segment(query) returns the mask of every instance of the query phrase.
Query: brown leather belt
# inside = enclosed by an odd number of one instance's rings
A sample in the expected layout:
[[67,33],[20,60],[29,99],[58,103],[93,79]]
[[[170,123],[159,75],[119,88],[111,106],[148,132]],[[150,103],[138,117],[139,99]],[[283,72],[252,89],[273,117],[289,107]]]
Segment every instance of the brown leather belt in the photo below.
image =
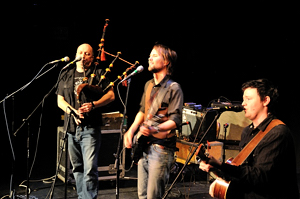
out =
[[153,144],[153,145],[162,149],[165,149],[165,147],[161,145],[157,144]]

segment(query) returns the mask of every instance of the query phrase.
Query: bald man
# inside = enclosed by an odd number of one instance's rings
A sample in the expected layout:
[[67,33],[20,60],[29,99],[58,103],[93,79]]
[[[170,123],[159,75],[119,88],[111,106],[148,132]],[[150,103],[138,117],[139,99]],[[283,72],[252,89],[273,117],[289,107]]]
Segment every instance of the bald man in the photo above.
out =
[[[76,116],[69,118],[69,120],[65,119],[65,127],[67,127],[68,139],[68,147],[70,158],[73,168],[73,173],[75,178],[78,198],[90,199],[91,198],[97,198],[98,190],[98,157],[101,140],[101,135],[102,115],[101,108],[114,100],[115,98],[114,92],[112,87],[99,99],[92,101],[84,100],[88,101],[80,105],[77,99],[77,89],[80,84],[90,81],[91,74],[95,74],[92,85],[96,85],[104,72],[93,64],[94,56],[92,47],[88,44],[82,44],[77,48],[76,57],[81,56],[81,61],[76,62],[76,67],[64,71],[61,76],[57,91],[56,90],[58,107],[62,109],[65,113],[65,118],[69,117],[70,109],[74,111]],[[109,85],[109,81],[107,78],[103,80],[99,86],[103,89]]]

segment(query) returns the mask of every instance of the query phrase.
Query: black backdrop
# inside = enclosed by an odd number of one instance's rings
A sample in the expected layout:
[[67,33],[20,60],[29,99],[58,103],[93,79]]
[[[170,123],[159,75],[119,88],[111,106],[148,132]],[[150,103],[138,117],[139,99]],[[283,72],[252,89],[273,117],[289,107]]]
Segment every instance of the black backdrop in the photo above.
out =
[[[50,61],[67,56],[74,59],[77,46],[83,43],[88,43],[92,45],[96,54],[100,40],[105,19],[110,19],[105,38],[105,50],[111,53],[122,52],[121,57],[131,62],[139,61],[145,68],[144,72],[134,77],[130,89],[128,107],[129,124],[131,124],[138,109],[144,83],[153,76],[146,70],[148,66],[147,60],[153,45],[157,41],[163,42],[176,50],[178,54],[178,61],[172,78],[180,83],[184,92],[185,102],[194,102],[207,106],[208,102],[221,96],[225,96],[231,100],[242,100],[241,84],[249,79],[267,78],[274,82],[279,88],[280,94],[280,102],[277,114],[292,130],[296,143],[300,141],[298,126],[300,108],[297,102],[296,90],[299,85],[297,71],[299,64],[298,15],[296,11],[296,3],[271,1],[261,1],[221,3],[216,2],[204,3],[181,2],[177,3],[146,2],[135,4],[112,2],[75,3],[71,1],[32,1],[8,6],[10,13],[2,24],[4,32],[2,61],[3,65],[1,99],[13,92],[31,80],[44,64]],[[32,177],[43,175],[47,177],[54,174],[56,150],[56,126],[61,125],[60,116],[62,112],[56,106],[56,96],[53,91],[45,101],[43,111],[39,109],[31,118],[31,158],[35,147],[40,114],[43,113],[41,132],[36,164],[33,170]],[[26,118],[57,80],[57,76],[64,63],[59,66],[41,78],[33,82],[29,87],[15,95],[15,110],[12,109],[12,98],[8,99],[5,104],[10,130],[14,112],[15,129],[20,126],[23,118]],[[26,169],[26,141],[27,129],[25,125],[15,138],[14,150],[16,155],[16,167],[15,175],[20,179],[25,179]],[[12,155],[9,145],[3,114],[1,114],[1,159],[4,176],[1,181],[8,186]],[[130,65],[117,60],[109,77],[113,80]],[[124,111],[117,96],[116,100],[104,111]],[[107,62],[101,62],[101,66],[106,69],[113,57],[106,56]],[[124,98],[126,89],[120,86],[122,98]],[[297,145],[298,156],[300,150]]]

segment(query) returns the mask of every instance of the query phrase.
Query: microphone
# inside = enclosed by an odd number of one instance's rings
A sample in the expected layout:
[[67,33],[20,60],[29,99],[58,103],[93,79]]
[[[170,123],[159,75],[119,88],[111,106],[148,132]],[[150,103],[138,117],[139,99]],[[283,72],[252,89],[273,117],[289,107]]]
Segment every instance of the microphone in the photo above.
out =
[[138,66],[136,70],[135,70],[120,82],[121,83],[126,80],[130,78],[138,73],[142,72],[144,69],[145,68],[141,65],[139,66]]
[[64,67],[61,69],[63,70],[67,68],[71,65],[78,61],[79,61],[83,58],[81,56],[77,56],[73,61],[69,63]]
[[212,103],[210,108],[205,109],[209,111],[212,110],[216,110],[222,112],[229,111],[240,112],[244,110],[244,107],[240,104],[234,104],[227,102],[214,102],[216,103]]
[[59,62],[69,62],[70,58],[67,56],[65,56],[65,57],[58,60],[55,60],[51,62],[49,62],[49,64],[53,64]]
[[226,122],[224,125],[224,128],[228,128],[229,126],[228,122],[227,124]]

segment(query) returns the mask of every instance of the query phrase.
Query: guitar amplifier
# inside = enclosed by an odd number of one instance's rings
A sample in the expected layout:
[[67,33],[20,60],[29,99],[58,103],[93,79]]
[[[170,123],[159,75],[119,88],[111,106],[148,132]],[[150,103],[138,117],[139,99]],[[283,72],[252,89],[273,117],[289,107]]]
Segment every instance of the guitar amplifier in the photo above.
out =
[[[175,152],[175,156],[176,162],[180,163],[185,164],[186,160],[189,158],[193,151],[197,146],[197,143],[189,142],[182,140],[177,140],[176,145],[177,148],[179,148],[179,151]],[[211,141],[213,142],[209,142],[209,148],[208,148],[209,154],[216,158],[217,160],[222,161],[223,153],[223,143],[221,142],[215,141]],[[198,164],[197,156],[196,152],[188,164]],[[207,149],[207,144],[205,146]]]
[[184,123],[189,122],[189,125],[185,125],[183,126],[182,127],[181,137],[185,137],[188,141],[193,141],[196,136],[197,136],[197,140],[201,139],[208,128],[211,124],[213,122],[212,126],[211,127],[203,141],[211,141],[216,140],[216,129],[217,125],[216,120],[214,123],[213,121],[216,114],[215,112],[209,112],[205,113],[205,112],[192,109],[188,108],[183,108],[182,115],[182,122]]
[[[104,130],[109,130],[120,129],[120,127],[122,120],[123,114],[122,114],[118,112],[111,112],[109,113],[103,113],[102,116],[102,120],[103,126],[101,126],[101,129]],[[127,120],[127,117],[125,117],[125,120]],[[126,121],[125,122],[126,124]]]
[[[176,151],[174,155],[177,163],[185,164],[186,161],[189,156],[190,158],[190,156],[193,151],[197,146],[197,143],[188,142],[183,140],[177,140],[176,145],[176,146],[179,150],[180,151]],[[196,153],[192,158],[188,164],[194,163],[192,164],[197,164],[197,162]]]

